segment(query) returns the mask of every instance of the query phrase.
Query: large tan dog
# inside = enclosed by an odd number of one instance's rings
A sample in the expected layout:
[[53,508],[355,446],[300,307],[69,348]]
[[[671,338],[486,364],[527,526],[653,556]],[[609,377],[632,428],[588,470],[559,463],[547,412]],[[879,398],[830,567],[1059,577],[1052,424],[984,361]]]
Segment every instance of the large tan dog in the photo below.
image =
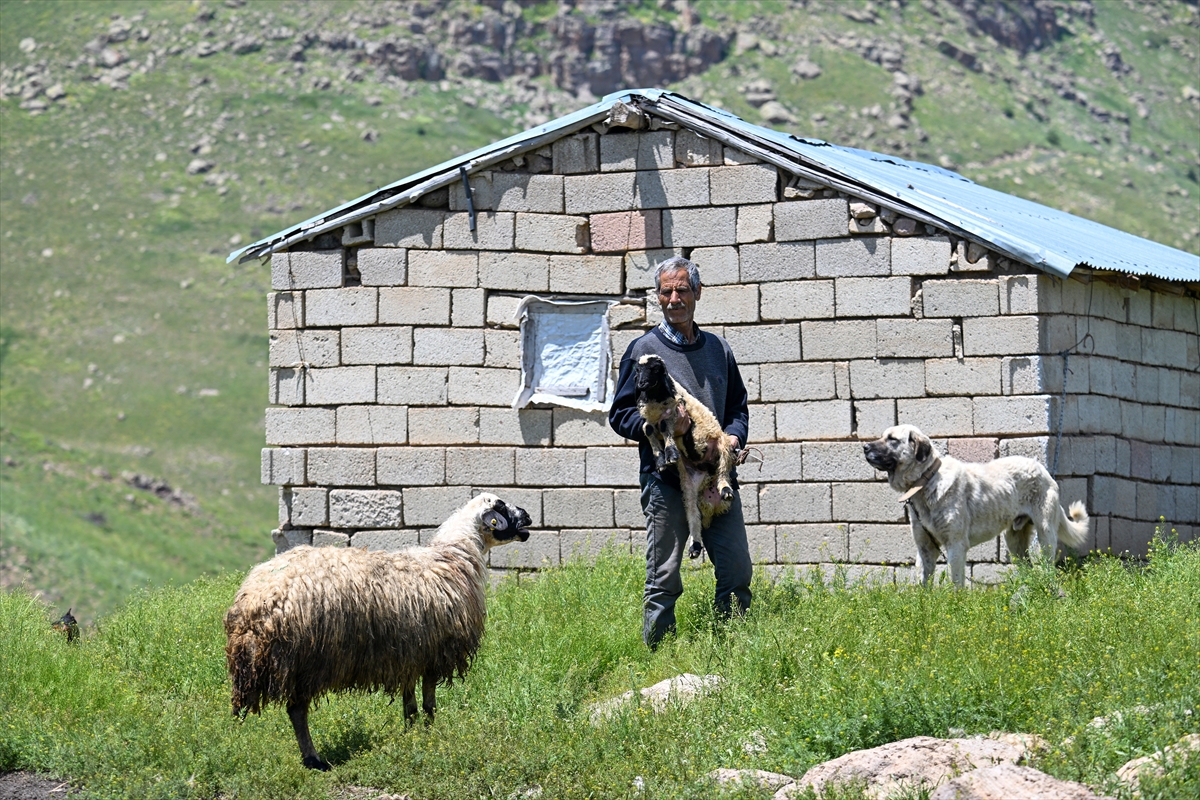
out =
[[918,552],[917,559],[925,584],[931,580],[939,550],[944,551],[954,585],[964,586],[967,549],[1003,533],[1010,553],[1025,558],[1036,531],[1042,558],[1055,559],[1059,541],[1075,549],[1083,545],[1089,533],[1088,515],[1082,502],[1072,502],[1069,514],[1061,508],[1057,484],[1045,468],[1032,458],[1006,457],[983,464],[961,462],[950,456],[940,456],[930,439],[914,426],[901,425],[888,428],[880,439],[863,445],[866,459],[876,469],[886,471],[891,488],[904,493],[900,501],[909,503],[911,528]]

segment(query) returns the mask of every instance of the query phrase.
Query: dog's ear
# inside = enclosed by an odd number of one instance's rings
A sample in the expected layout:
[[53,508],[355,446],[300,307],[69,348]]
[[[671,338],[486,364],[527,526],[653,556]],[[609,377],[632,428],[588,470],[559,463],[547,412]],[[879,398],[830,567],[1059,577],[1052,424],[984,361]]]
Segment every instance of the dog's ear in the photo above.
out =
[[932,449],[930,440],[923,436],[918,437],[915,433],[910,433],[909,439],[911,444],[915,442],[916,446],[915,456],[917,463],[921,463],[927,460],[931,456]]

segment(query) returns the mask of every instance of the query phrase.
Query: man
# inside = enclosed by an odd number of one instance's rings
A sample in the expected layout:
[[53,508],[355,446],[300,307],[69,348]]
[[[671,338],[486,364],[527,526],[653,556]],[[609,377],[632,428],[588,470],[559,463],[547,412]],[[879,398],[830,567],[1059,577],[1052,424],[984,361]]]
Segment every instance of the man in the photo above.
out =
[[[671,467],[661,474],[655,470],[655,457],[642,431],[643,420],[636,403],[635,369],[640,357],[652,353],[662,358],[671,377],[713,412],[725,432],[736,438],[736,447],[745,446],[748,428],[747,392],[729,345],[723,338],[699,329],[692,318],[702,290],[698,266],[685,258],[674,257],[659,264],[655,277],[657,296],[664,317],[659,326],[632,342],[620,362],[618,385],[609,416],[610,427],[625,438],[639,441],[641,501],[647,524],[647,574],[644,595],[644,642],[653,649],[676,626],[674,607],[683,590],[680,566],[689,533],[676,467]],[[739,614],[750,608],[752,567],[740,499],[734,477],[735,498],[727,514],[716,517],[701,537],[714,567],[716,580],[715,607],[719,615],[730,616],[734,598]],[[683,414],[676,428],[677,435],[684,434],[692,422]]]

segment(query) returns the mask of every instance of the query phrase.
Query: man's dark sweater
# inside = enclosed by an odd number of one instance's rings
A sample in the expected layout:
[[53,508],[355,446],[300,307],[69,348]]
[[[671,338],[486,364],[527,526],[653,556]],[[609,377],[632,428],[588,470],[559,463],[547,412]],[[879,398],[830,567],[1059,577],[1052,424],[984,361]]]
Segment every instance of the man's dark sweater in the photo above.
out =
[[[722,337],[702,331],[696,326],[696,343],[688,345],[678,345],[668,340],[657,327],[631,343],[620,362],[617,388],[609,415],[610,426],[621,436],[638,442],[641,462],[640,472],[655,472],[655,456],[642,431],[644,421],[637,408],[635,371],[639,359],[644,355],[652,353],[661,357],[670,376],[698,400],[712,411],[726,433],[735,436],[745,447],[748,431],[748,395],[730,347]],[[672,485],[678,487],[678,474],[674,468],[659,476]]]

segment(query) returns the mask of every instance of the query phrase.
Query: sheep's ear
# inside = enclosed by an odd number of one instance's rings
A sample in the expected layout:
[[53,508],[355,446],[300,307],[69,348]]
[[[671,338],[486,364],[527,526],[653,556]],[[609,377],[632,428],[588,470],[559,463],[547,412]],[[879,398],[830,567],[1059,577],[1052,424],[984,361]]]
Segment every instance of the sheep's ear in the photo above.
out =
[[486,526],[494,530],[503,531],[507,529],[508,525],[508,521],[504,516],[493,509],[489,509],[482,515],[481,519]]

